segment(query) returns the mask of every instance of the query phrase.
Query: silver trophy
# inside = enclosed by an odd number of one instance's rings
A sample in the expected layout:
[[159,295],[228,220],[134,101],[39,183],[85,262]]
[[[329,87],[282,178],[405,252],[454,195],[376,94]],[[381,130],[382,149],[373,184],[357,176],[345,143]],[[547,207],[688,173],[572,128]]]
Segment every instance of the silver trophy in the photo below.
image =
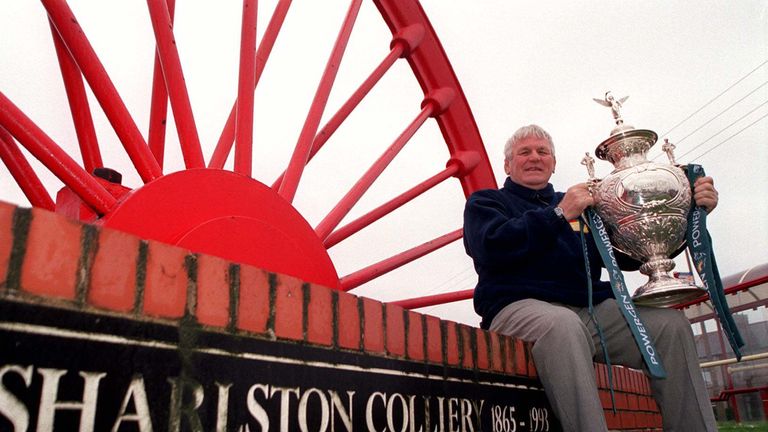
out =
[[669,273],[676,265],[671,258],[672,254],[684,245],[687,226],[687,217],[691,204],[691,190],[686,176],[682,169],[675,164],[672,152],[674,146],[667,141],[663,148],[671,161],[668,165],[647,160],[647,152],[656,143],[658,136],[652,130],[637,129],[625,124],[621,116],[621,108],[627,97],[616,100],[608,91],[603,99],[593,99],[602,105],[610,107],[616,124],[609,138],[599,144],[595,151],[597,158],[611,162],[615,170],[601,180],[594,177],[594,160],[587,154],[581,163],[587,167],[590,177],[589,184],[595,200],[595,210],[606,225],[613,247],[641,263],[640,272],[649,277],[649,281],[635,291],[633,299],[637,304],[660,307],[668,307],[704,294],[706,291],[687,281],[673,277]]

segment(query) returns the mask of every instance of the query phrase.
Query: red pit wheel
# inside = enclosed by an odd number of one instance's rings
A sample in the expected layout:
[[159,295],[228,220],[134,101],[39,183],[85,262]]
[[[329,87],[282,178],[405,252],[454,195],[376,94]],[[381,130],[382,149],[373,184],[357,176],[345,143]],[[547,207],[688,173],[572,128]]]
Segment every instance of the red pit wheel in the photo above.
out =
[[[180,53],[185,42],[174,34],[174,9],[174,1],[148,0],[148,9],[156,44],[155,69],[151,84],[151,109],[146,140],[87,36],[90,28],[78,22],[66,1],[42,0],[48,19],[79,145],[81,164],[38,125],[4,93],[0,93],[0,155],[32,206],[56,211],[85,221],[282,273],[343,290],[353,289],[462,237],[461,227],[419,245],[407,245],[404,251],[340,277],[327,250],[363,229],[386,218],[397,209],[454,176],[461,182],[454,193],[463,197],[480,188],[497,186],[472,114],[454,72],[427,17],[417,0],[373,0],[392,37],[366,50],[382,54],[358,84],[348,85],[351,78],[336,80],[341,64],[358,64],[346,48],[364,28],[354,29],[363,1],[352,1],[335,33],[336,37],[321,74],[312,77],[316,86],[302,125],[282,128],[295,142],[279,176],[258,181],[253,170],[255,151],[277,143],[260,141],[260,124],[280,123],[279,114],[254,121],[260,103],[256,96],[268,82],[259,80],[269,67],[287,18],[294,12],[291,1],[279,0],[272,9],[249,0],[243,1],[240,25],[239,70],[226,84],[236,90],[236,99],[215,146],[200,139]],[[295,202],[299,190],[313,186],[304,179],[311,160],[322,155],[324,145],[350,139],[335,133],[356,122],[353,112],[369,93],[375,92],[401,58],[406,60],[423,96],[409,113],[397,113],[401,124],[395,137],[368,136],[367,151],[377,146],[379,155],[313,227]],[[446,151],[430,155],[446,167],[411,183],[391,197],[376,192],[374,208],[353,219],[350,212],[391,163],[424,125],[434,121]],[[89,101],[97,100],[136,172],[138,187],[121,186],[120,175],[106,167],[102,159],[103,142],[98,141]],[[166,154],[176,149],[166,145],[167,104],[170,100],[183,166],[174,172],[163,165]],[[65,184],[53,198],[16,142]],[[334,114],[324,117],[332,89],[350,94]],[[341,171],[353,171],[348,155],[323,174],[333,179]],[[257,16],[271,13],[270,18],[257,43]],[[283,71],[285,81],[297,70]],[[366,106],[364,110],[376,112],[382,108]],[[88,84],[92,97],[85,92]]]

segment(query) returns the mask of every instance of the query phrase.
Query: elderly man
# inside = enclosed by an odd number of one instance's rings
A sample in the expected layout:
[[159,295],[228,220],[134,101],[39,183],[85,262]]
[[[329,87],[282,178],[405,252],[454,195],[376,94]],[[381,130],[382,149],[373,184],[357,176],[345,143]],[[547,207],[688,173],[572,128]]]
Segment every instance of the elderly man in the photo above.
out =
[[[539,126],[531,125],[517,130],[505,145],[504,169],[508,176],[502,189],[477,191],[468,198],[464,214],[464,242],[467,253],[472,257],[479,279],[474,296],[475,311],[482,317],[481,327],[533,342],[532,355],[547,396],[565,431],[595,432],[607,430],[595,378],[593,361],[605,362],[597,328],[588,311],[587,277],[592,279],[594,315],[603,332],[606,349],[611,363],[639,369],[644,368],[642,356],[612,294],[610,283],[600,280],[601,264],[598,251],[590,236],[586,236],[590,267],[587,275],[580,236],[569,223],[594,203],[585,183],[573,185],[564,193],[555,191],[549,181],[556,165],[554,146],[550,135]],[[698,358],[689,322],[681,312],[673,309],[638,307],[638,312],[651,335],[667,373],[667,379],[651,379],[652,392],[661,410],[665,431],[716,431],[716,425],[698,362]],[[711,178],[703,177],[694,184],[694,201],[709,212],[717,205],[718,197]],[[639,264],[624,256],[620,263],[621,267],[636,269]]]

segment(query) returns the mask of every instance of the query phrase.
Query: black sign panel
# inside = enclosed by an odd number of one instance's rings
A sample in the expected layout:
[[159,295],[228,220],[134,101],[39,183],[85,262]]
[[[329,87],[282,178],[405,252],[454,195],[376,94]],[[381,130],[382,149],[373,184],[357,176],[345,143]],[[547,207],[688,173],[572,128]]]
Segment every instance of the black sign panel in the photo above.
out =
[[553,431],[561,430],[537,381],[533,380],[391,359],[205,330],[187,319],[175,325],[4,301],[0,301],[0,431],[250,431],[373,431],[380,432]]

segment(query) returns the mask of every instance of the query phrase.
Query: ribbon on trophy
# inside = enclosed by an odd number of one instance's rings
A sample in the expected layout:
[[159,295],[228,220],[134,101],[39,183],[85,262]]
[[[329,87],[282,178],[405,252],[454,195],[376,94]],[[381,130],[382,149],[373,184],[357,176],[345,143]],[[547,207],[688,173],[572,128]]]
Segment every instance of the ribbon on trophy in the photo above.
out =
[[[688,215],[687,222],[686,240],[696,269],[708,294],[724,332],[738,361],[741,361],[742,354],[740,349],[745,344],[734,321],[725,296],[724,290],[712,249],[711,238],[706,228],[706,221],[707,213],[705,208],[693,204]],[[705,175],[703,166],[695,164],[688,164],[686,172],[692,189],[696,180]]]
[[[614,296],[635,340],[651,376],[662,379],[666,377],[666,373],[648,332],[636,310],[630,294],[627,289],[622,272],[617,263],[605,224],[597,213],[591,208],[586,208],[585,214],[589,228],[593,236],[596,245],[608,274]],[[589,302],[591,311],[592,298],[590,289],[590,295]],[[587,267],[587,274],[589,279],[589,267]],[[606,361],[609,367],[610,362]]]
[[594,314],[593,295],[593,289],[592,280],[590,276],[590,268],[588,250],[584,234],[584,220],[579,217],[579,232],[582,248],[587,278],[588,300],[588,313],[595,325],[599,338],[605,361],[607,373],[608,383],[612,406],[613,413],[616,414],[617,412],[616,408],[615,393],[613,385],[613,377],[611,364],[604,335],[597,319]]

